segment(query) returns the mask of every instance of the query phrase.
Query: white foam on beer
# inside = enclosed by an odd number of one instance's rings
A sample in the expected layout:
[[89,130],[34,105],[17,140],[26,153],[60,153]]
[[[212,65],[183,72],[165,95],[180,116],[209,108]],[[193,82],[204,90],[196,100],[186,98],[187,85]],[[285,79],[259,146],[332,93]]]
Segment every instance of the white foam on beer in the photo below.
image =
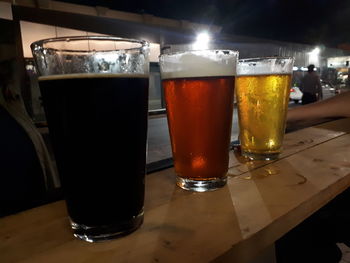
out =
[[292,74],[293,71],[294,59],[290,58],[275,58],[261,58],[243,59],[239,61],[237,68],[237,76],[244,76],[273,75],[279,75]]
[[226,54],[222,52],[215,52],[210,50],[208,51],[194,51],[183,53],[177,53],[166,55],[160,58],[161,70],[161,75],[162,79],[169,79],[191,77],[203,77],[226,76],[236,76],[236,67],[238,52],[231,52],[230,54]]
[[70,79],[93,78],[148,78],[148,74],[137,74],[117,73],[73,73],[71,74],[61,74],[44,76],[40,76],[38,79],[39,81],[50,80]]

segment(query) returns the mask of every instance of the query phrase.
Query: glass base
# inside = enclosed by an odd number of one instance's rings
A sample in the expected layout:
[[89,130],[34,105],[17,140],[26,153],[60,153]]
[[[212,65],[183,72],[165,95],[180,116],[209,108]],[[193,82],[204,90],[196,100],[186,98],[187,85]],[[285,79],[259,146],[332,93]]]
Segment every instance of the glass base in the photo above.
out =
[[176,183],[180,188],[197,192],[201,192],[212,191],[222,187],[226,185],[227,180],[227,176],[222,177],[217,179],[209,180],[195,180],[183,178],[177,176],[177,181]]
[[257,153],[247,152],[243,150],[242,151],[242,155],[250,159],[251,160],[274,160],[278,159],[280,153]]
[[71,220],[71,227],[73,230],[73,235],[77,238],[91,243],[96,242],[101,242],[121,237],[129,234],[133,232],[139,228],[142,224],[144,215],[143,210],[140,214],[134,217],[130,220],[126,222],[123,222],[111,225],[95,226],[88,226],[81,224],[76,223]]

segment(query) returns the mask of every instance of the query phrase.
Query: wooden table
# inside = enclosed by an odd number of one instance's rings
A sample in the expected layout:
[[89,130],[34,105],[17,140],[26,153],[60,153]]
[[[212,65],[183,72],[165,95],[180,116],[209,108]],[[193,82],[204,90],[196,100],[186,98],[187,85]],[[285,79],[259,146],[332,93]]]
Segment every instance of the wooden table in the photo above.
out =
[[67,215],[63,201],[54,203],[0,219],[0,262],[48,262],[53,263],[72,262],[79,263],[102,262],[106,263],[129,262],[248,262],[279,238],[348,187],[350,183],[350,119],[342,119],[286,134],[284,144],[284,151],[279,160],[272,162],[250,162],[231,153],[228,185],[219,190],[205,193],[196,193],[185,191],[176,187],[173,169],[169,169],[146,176],[145,222],[140,229],[127,237],[104,243],[91,244],[73,238],[69,228]]

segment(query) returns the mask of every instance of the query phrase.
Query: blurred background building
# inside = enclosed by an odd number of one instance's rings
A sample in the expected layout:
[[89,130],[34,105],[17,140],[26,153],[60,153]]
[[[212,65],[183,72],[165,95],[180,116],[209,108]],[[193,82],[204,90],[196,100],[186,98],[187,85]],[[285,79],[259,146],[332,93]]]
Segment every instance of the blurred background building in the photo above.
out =
[[207,32],[213,40],[213,46],[238,50],[241,58],[265,56],[291,56],[295,58],[295,71],[294,82],[297,82],[306,70],[307,65],[315,64],[322,78],[336,85],[348,85],[347,77],[349,73],[349,59],[350,51],[340,49],[271,40],[223,33],[220,26],[195,23],[183,20],[179,20],[157,17],[150,14],[139,14],[115,10],[100,6],[88,6],[49,0],[17,0],[15,1],[0,1],[0,26],[1,30],[0,43],[0,61],[10,61],[15,73],[13,77],[15,85],[19,86],[29,115],[37,122],[45,121],[30,47],[31,43],[40,39],[66,36],[83,35],[111,35],[128,38],[145,39],[151,43],[150,101],[149,102],[150,110],[158,110],[164,108],[159,74],[158,57],[161,51],[167,48],[185,47],[196,41],[197,34],[201,32]]

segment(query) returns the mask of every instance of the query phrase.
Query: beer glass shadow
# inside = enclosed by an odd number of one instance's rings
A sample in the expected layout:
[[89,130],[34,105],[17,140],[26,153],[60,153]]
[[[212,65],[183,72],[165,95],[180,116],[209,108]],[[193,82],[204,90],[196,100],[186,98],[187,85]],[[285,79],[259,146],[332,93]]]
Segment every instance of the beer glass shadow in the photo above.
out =
[[243,156],[240,149],[240,145],[235,145],[237,146],[234,146],[230,154],[230,166],[228,171],[228,175],[229,177],[233,177],[238,176],[242,174],[256,169],[266,165],[275,161],[270,160],[252,160],[247,157]]
[[[176,187],[173,192],[171,200],[165,209],[163,223],[159,228],[159,232],[157,244],[153,255],[155,262],[176,262],[180,261],[189,262],[197,262],[204,259],[210,261],[214,254],[219,255],[230,249],[235,242],[241,239],[241,231],[239,227],[235,209],[232,201],[230,191],[226,185],[218,190],[204,193],[192,193]],[[218,238],[221,242],[215,242]]]
[[[305,200],[305,196],[311,196],[318,190],[316,186],[310,182],[304,174],[299,171],[295,162],[283,159],[244,173],[234,178],[234,187],[235,191],[232,191],[233,200],[239,200],[234,203],[243,237],[245,238],[259,231],[286,214],[286,211],[291,211],[299,206]],[[230,189],[234,188],[229,183]]]
[[260,195],[270,214],[272,219],[274,219],[281,215],[286,208],[286,206],[290,206],[291,209],[299,204],[305,197],[305,195],[311,195],[318,189],[307,179],[308,178],[296,169],[295,164],[291,163],[287,158],[265,166],[240,176],[244,180],[253,180]]

